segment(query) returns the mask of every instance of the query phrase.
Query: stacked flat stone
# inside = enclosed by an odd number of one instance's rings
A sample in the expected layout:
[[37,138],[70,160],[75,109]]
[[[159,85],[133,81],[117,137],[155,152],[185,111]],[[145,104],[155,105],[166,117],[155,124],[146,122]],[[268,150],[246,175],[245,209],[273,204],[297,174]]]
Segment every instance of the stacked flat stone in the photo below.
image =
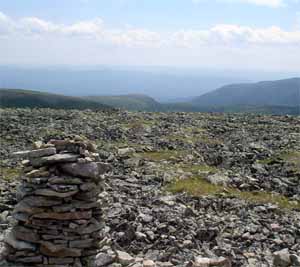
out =
[[17,194],[18,203],[14,209],[13,216],[16,220],[16,224],[6,236],[5,240],[8,248],[7,261],[15,263],[21,263],[26,266],[61,267],[81,267],[86,258],[97,253],[97,246],[101,237],[100,231],[103,227],[101,216],[101,208],[97,198],[101,188],[101,178],[103,174],[110,170],[110,166],[105,163],[99,162],[99,158],[92,143],[78,139],[72,140],[51,140],[45,144],[36,142],[38,149],[30,151],[16,152],[14,156],[26,157],[27,159],[22,161],[24,172],[21,178],[22,182]]

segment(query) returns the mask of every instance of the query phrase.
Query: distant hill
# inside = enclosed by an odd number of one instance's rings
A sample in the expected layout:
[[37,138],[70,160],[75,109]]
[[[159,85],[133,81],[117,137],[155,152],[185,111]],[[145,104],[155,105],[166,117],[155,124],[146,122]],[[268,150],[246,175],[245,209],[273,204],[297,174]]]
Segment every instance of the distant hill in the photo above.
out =
[[300,78],[293,78],[289,79],[254,83],[233,84],[225,86],[190,100],[174,103],[161,103],[146,95],[142,94],[134,94],[107,96],[95,96],[73,97],[46,93],[34,91],[9,89],[0,89],[0,107],[48,107],[52,108],[99,109],[105,109],[109,107],[118,108],[135,111],[148,111],[175,112],[179,111],[192,112],[241,112],[282,115],[287,114],[296,115],[300,115]]
[[279,106],[288,107],[298,107],[300,104],[300,78],[293,78],[274,81],[266,81],[255,83],[233,84],[225,86],[195,98],[191,103],[198,107],[238,107],[247,106],[268,107],[272,106],[281,107]]
[[28,90],[14,89],[0,89],[0,107],[17,107],[24,108],[22,107],[39,108],[52,108],[75,109],[97,109],[101,110],[106,109],[110,109],[110,107],[99,103],[77,97],[73,97],[54,94]]
[[127,94],[129,95],[109,96],[94,96],[86,97],[84,98],[90,100],[117,108],[136,111],[159,111],[163,110],[163,105],[156,101],[152,98],[146,95],[140,94]]
[[247,77],[247,75],[238,75],[235,73],[229,73],[214,71],[199,70],[156,67],[131,67],[103,66],[83,67],[51,66],[47,67],[35,66],[20,67],[14,66],[0,66],[0,88],[19,88],[26,89],[39,88],[41,91],[73,96],[106,95],[124,95],[142,91],[144,94],[152,96],[156,99],[163,100],[175,97],[179,99],[188,96],[196,96],[214,89],[226,84],[237,82],[247,82],[250,80],[241,77]]

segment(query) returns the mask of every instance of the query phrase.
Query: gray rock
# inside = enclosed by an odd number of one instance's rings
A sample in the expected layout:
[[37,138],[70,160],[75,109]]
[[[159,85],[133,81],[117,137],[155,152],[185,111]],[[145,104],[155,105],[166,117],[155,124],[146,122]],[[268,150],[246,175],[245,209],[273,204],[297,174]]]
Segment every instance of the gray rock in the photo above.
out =
[[276,252],[274,252],[274,256],[273,263],[275,267],[286,267],[291,266],[291,262],[292,263],[290,258],[290,254],[288,249],[284,249]]
[[24,250],[35,251],[37,248],[38,247],[34,244],[27,242],[19,240],[17,240],[15,235],[14,232],[10,231],[8,231],[5,235],[4,239],[6,240],[4,241],[12,247],[18,250]]
[[294,255],[296,254],[291,254],[290,257],[291,261],[293,266],[300,266],[300,256]]
[[131,154],[135,152],[135,149],[131,148],[127,147],[129,148],[124,148],[118,149],[118,154],[121,156],[125,156]]
[[144,260],[143,263],[143,267],[155,267],[156,265],[156,263],[154,261],[150,260]]
[[205,178],[206,180],[212,184],[216,185],[227,186],[230,180],[228,176],[224,175],[225,174],[215,173],[217,174],[210,175]]
[[120,264],[122,264],[122,266],[126,266],[134,262],[134,258],[130,255],[127,253],[123,251],[118,251],[120,250],[116,251],[117,255],[117,259]]
[[100,252],[102,253],[97,254],[95,258],[95,267],[102,267],[107,266],[107,265],[112,263],[114,261],[114,257],[106,253]]
[[41,157],[50,156],[56,154],[56,148],[52,147],[48,147],[50,148],[36,149],[38,150],[32,150],[28,153],[28,157],[31,158],[37,158]]
[[223,257],[215,259],[198,256],[199,257],[195,257],[194,261],[192,262],[192,266],[195,267],[205,267],[216,266],[227,267],[231,267],[231,264],[229,260]]
[[57,191],[45,188],[46,189],[38,189],[34,192],[36,195],[45,196],[53,197],[64,198],[72,196],[78,193],[79,191],[80,190],[76,190],[65,192],[57,192]]
[[80,156],[76,154],[72,154],[66,153],[64,154],[57,154],[50,156],[46,157],[36,158],[31,159],[31,162],[32,166],[37,167],[43,166],[44,165],[48,165],[60,163],[71,162],[76,162],[77,160]]
[[97,162],[98,163],[92,162],[90,163],[71,163],[63,164],[61,165],[61,169],[65,172],[72,175],[81,177],[86,178],[99,178],[99,175],[103,174],[110,170],[111,166],[108,164]]

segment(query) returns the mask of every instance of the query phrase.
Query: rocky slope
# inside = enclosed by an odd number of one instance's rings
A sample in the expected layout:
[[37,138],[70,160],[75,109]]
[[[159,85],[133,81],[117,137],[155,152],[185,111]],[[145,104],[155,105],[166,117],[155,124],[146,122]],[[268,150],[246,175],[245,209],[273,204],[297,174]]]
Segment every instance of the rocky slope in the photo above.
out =
[[111,164],[113,171],[106,176],[105,191],[100,194],[101,202],[105,204],[104,215],[106,226],[106,238],[96,260],[97,266],[186,266],[215,266],[204,262],[213,261],[222,266],[254,266],[300,266],[300,117],[284,117],[232,114],[170,113],[141,113],[127,112],[36,109],[3,109],[0,116],[1,141],[0,232],[4,231],[14,220],[11,216],[11,210],[16,202],[15,189],[18,183],[17,175],[18,163],[10,156],[12,152],[31,148],[32,142],[39,139],[47,141],[53,138],[62,138],[75,134],[85,136],[97,144],[101,160]]

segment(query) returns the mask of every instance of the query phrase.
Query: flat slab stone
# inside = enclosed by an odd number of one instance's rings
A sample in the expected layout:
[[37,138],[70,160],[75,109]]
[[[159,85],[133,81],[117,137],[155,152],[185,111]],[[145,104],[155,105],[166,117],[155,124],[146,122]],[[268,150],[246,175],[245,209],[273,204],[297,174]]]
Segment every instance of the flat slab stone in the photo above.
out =
[[15,226],[12,231],[17,239],[20,240],[35,243],[37,243],[40,239],[39,235],[32,229],[31,229],[18,225],[19,226]]
[[88,248],[92,246],[93,246],[93,245],[95,241],[92,239],[85,239],[83,240],[78,240],[70,241],[69,246],[72,248]]
[[48,189],[38,189],[33,192],[37,195],[53,197],[64,198],[72,196],[79,192],[78,191],[78,190],[71,191],[65,192],[58,192],[54,190]]
[[50,207],[63,204],[62,203],[62,200],[52,199],[46,196],[27,196],[29,197],[25,197],[21,202],[18,203],[24,202],[30,206],[33,207]]
[[12,153],[12,156],[20,158],[28,157],[29,158],[37,158],[41,157],[50,156],[56,154],[56,148],[52,147],[48,148],[47,148],[32,150],[24,151],[20,151]]
[[63,220],[75,220],[86,219],[90,219],[92,216],[92,212],[90,211],[84,211],[82,212],[68,212],[64,213],[50,212],[46,212],[33,215],[33,218],[44,219]]
[[36,251],[37,248],[36,245],[24,241],[18,240],[17,239],[14,232],[13,231],[9,231],[5,236],[4,238],[5,242],[15,249],[18,250],[23,250]]
[[43,258],[40,254],[40,256],[36,256],[24,257],[17,258],[16,257],[15,262],[24,263],[41,263],[43,262]]
[[81,250],[79,249],[73,248],[69,248],[62,245],[52,244],[54,243],[48,242],[42,242],[41,247],[40,245],[40,250],[42,254],[47,256],[54,257],[62,258],[71,257],[80,257],[81,255]]
[[37,158],[46,156],[50,156],[56,154],[56,148],[54,147],[50,147],[48,148],[39,149],[35,150],[31,150],[28,154],[28,157],[31,158]]
[[92,178],[96,179],[100,176],[99,175],[103,174],[107,172],[112,168],[109,164],[98,162],[92,162],[88,163],[71,163],[63,164],[61,165],[61,169],[65,172],[71,175],[76,176],[87,178]]
[[37,207],[30,206],[28,203],[22,200],[22,201],[18,203],[15,207],[13,211],[13,213],[23,212],[29,214],[39,213],[44,211],[44,209]]
[[44,170],[35,169],[33,170],[28,173],[26,173],[26,177],[31,178],[38,178],[43,177],[47,177],[51,174],[49,172]]
[[78,185],[83,184],[83,183],[82,179],[73,177],[52,177],[48,179],[48,183],[51,184],[62,184],[67,185],[65,184],[72,185]]
[[78,189],[77,185],[72,185],[56,184],[52,184],[48,185],[51,189],[57,192],[64,193],[72,191],[72,192],[78,190]]
[[38,158],[31,159],[31,163],[33,167],[39,167],[44,165],[48,165],[60,163],[71,162],[76,162],[80,155],[68,153],[63,153],[65,154],[56,154],[51,156]]

